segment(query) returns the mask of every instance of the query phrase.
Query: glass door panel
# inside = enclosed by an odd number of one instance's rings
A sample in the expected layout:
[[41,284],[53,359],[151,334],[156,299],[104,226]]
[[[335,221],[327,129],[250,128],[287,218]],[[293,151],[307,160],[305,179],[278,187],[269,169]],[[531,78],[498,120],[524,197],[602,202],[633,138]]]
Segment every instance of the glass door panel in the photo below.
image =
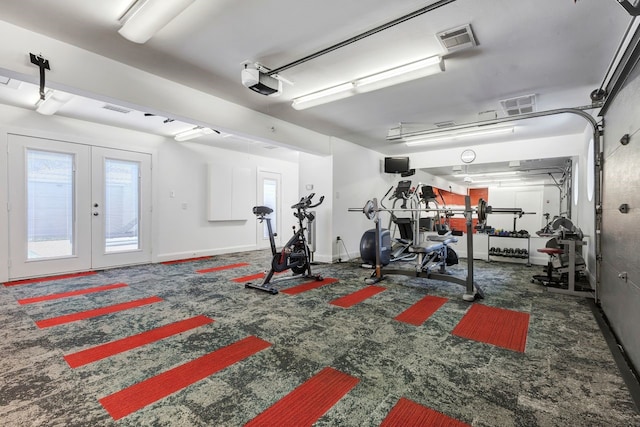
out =
[[[256,198],[257,204],[270,207],[273,211],[269,216],[271,219],[271,225],[274,233],[278,234],[275,238],[276,245],[278,246],[282,243],[278,231],[280,227],[279,215],[280,205],[281,177],[278,173],[263,171],[258,171],[257,178],[257,193]],[[264,248],[269,247],[269,237],[266,222],[261,223],[256,221],[258,226],[256,235],[258,248]]]
[[27,149],[27,168],[26,172],[27,186],[27,260],[73,256],[75,252],[74,225],[75,221],[74,214],[74,153],[60,153],[31,149]]
[[140,164],[136,162],[112,159],[105,159],[105,204],[104,208],[105,222],[105,253],[136,250],[140,249],[140,242],[138,230],[140,211],[139,189],[140,185]]

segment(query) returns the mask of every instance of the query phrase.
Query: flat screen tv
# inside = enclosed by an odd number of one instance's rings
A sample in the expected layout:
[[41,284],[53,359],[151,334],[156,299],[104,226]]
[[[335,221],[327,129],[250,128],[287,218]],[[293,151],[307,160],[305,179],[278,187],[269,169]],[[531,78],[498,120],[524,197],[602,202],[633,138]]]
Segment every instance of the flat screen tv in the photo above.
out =
[[405,173],[410,170],[409,165],[409,157],[385,157],[384,162],[384,173]]

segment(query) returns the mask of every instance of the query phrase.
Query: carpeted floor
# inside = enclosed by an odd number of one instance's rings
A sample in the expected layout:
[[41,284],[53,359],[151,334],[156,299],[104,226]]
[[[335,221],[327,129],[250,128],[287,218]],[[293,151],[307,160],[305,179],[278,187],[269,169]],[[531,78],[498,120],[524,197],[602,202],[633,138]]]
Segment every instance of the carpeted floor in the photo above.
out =
[[[244,287],[244,281],[264,271],[271,256],[260,251],[219,256],[167,265],[157,264],[101,271],[96,274],[0,286],[0,426],[239,426],[246,425],[386,426],[431,425],[514,426],[639,426],[640,418],[586,300],[549,293],[529,280],[541,268],[505,263],[476,262],[476,282],[484,289],[485,299],[471,304],[462,300],[463,288],[455,284],[392,275],[371,290],[363,283],[369,272],[352,263],[313,266],[327,279],[321,286],[297,288],[301,280],[284,281],[278,288],[292,291],[273,295]],[[464,263],[450,268],[451,273],[463,277],[467,269]]]

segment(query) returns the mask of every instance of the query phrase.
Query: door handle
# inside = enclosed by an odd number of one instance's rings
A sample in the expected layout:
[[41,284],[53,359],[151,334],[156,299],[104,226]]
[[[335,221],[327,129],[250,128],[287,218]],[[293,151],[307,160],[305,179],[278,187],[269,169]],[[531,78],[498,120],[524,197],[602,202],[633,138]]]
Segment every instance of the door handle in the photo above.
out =
[[93,216],[99,216],[99,213],[97,212],[93,212]]

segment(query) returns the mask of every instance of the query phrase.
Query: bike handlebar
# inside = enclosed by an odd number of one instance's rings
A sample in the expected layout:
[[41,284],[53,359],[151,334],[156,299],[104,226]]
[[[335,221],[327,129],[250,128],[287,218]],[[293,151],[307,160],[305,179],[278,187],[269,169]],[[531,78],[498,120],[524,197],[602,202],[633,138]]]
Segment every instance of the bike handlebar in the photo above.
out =
[[292,209],[303,210],[316,207],[320,205],[323,201],[325,196],[321,196],[321,197],[318,203],[312,205],[311,202],[312,199],[315,195],[315,193],[311,193],[311,194],[305,197],[302,197],[299,202],[291,206]]
[[320,203],[321,205],[324,199],[324,196],[321,196],[318,203],[317,203],[313,205],[307,206],[310,208],[314,208],[320,205]]

